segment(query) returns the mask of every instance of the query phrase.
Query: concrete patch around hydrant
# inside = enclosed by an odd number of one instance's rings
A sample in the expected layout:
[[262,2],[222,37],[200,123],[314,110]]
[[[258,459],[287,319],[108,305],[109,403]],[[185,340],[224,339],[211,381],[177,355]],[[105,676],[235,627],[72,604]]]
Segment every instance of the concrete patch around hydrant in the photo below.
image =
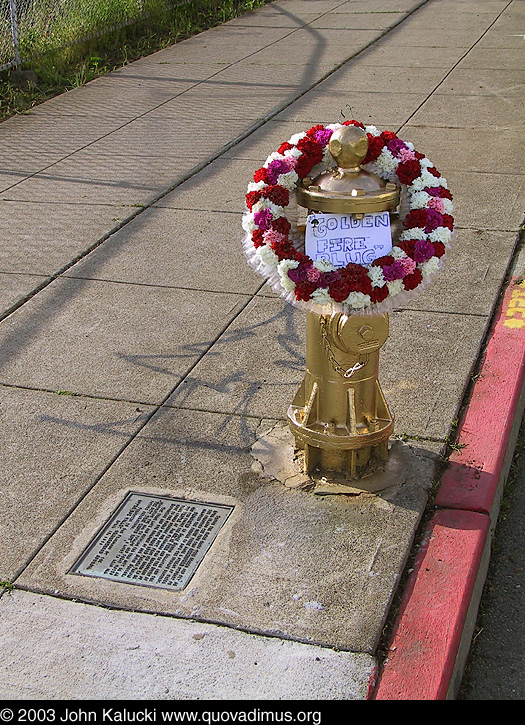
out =
[[397,439],[390,445],[388,461],[382,466],[374,469],[360,479],[350,482],[346,481],[343,474],[315,471],[310,474],[304,473],[302,469],[301,453],[296,450],[293,434],[286,423],[280,422],[272,424],[267,421],[262,421],[259,430],[259,434],[251,450],[254,461],[251,469],[262,477],[279,481],[287,487],[310,491],[316,495],[329,495],[333,494],[354,495],[384,491],[403,485],[407,479],[411,464],[415,456],[411,448]]

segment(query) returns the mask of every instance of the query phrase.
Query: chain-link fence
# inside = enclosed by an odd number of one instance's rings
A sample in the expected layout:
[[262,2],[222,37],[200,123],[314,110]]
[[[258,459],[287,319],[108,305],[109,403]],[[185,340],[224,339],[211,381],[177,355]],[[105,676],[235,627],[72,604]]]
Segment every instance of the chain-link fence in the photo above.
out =
[[139,20],[148,9],[148,0],[0,0],[0,70],[16,67],[36,56],[54,49],[74,44]]

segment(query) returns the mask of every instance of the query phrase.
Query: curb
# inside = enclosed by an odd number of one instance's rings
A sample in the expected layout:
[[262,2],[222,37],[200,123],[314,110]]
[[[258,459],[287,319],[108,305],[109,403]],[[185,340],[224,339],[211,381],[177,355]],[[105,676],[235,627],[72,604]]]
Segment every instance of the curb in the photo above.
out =
[[436,510],[425,529],[415,563],[402,598],[385,663],[368,700],[435,700],[456,699],[470,646],[489,562],[492,537],[497,521],[502,493],[510,467],[525,405],[523,386],[525,366],[525,282],[513,276],[509,282],[498,308],[470,399],[458,430],[458,450],[453,451],[434,502]]

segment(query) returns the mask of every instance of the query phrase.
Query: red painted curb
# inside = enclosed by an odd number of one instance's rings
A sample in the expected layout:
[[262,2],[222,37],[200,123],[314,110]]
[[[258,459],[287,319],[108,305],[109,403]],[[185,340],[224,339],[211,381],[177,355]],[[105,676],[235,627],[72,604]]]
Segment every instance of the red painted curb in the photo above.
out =
[[457,441],[461,447],[451,455],[435,501],[438,510],[427,526],[415,566],[403,595],[388,654],[371,700],[441,700],[454,695],[454,668],[462,665],[460,653],[463,636],[469,647],[471,632],[467,617],[471,606],[477,608],[485,576],[483,551],[490,540],[491,516],[496,517],[499,507],[499,496],[515,442],[516,427],[523,412],[522,392],[525,368],[525,283],[513,278],[507,288],[496,315],[478,378],[458,431]]
[[450,466],[444,474],[434,503],[440,507],[484,512],[490,514],[500,479],[523,383],[525,367],[525,285],[514,280],[507,289],[497,315],[493,330],[488,343],[480,375],[475,383],[468,408],[459,429],[457,440],[462,448],[452,453],[449,459]]
[[383,672],[372,700],[442,700],[446,699],[467,614],[489,527],[489,518],[483,514],[453,510],[437,512],[428,527],[404,596]]

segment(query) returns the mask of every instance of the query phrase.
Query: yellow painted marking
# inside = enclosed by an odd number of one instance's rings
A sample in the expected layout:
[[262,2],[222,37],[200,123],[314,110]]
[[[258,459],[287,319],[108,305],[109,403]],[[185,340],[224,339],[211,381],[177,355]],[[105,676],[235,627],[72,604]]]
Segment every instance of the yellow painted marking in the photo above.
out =
[[513,329],[519,329],[525,326],[525,319],[522,318],[525,316],[525,288],[522,281],[519,285],[516,285],[512,292],[505,314],[504,326]]
[[513,319],[508,319],[504,320],[503,325],[508,328],[515,329],[519,329],[525,326],[525,320]]

